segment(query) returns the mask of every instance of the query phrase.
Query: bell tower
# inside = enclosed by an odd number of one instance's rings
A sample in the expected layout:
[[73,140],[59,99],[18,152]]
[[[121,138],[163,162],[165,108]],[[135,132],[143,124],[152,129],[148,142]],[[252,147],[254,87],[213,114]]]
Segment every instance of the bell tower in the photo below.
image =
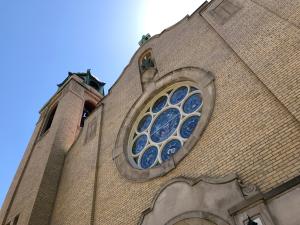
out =
[[104,96],[104,87],[105,83],[100,82],[88,69],[86,73],[69,73],[67,78],[58,86],[58,90],[42,108],[40,111],[40,117],[16,174],[3,204],[0,215],[0,225],[13,225],[17,224],[28,225],[48,225],[55,200],[65,156],[69,149],[76,139],[80,131],[84,125],[84,121],[95,108]]

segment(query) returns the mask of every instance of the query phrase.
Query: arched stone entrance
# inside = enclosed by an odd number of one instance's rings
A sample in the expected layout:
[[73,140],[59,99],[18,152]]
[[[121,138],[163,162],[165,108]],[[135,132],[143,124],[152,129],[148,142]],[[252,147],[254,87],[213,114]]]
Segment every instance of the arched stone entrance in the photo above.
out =
[[243,187],[240,186],[237,175],[232,174],[225,177],[218,178],[206,177],[200,177],[196,180],[180,177],[171,180],[163,186],[158,191],[152,202],[151,206],[143,212],[138,225],[233,225],[234,223],[233,219],[227,210],[246,199],[243,192]]

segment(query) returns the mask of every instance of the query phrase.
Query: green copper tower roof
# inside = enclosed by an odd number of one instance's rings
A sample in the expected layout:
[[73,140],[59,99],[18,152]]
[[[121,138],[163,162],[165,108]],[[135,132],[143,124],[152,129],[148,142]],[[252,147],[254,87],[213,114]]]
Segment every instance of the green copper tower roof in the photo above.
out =
[[68,77],[61,83],[56,86],[60,87],[63,86],[66,81],[67,81],[70,76],[75,75],[76,75],[81,78],[84,82],[86,84],[94,88],[95,89],[104,96],[104,87],[105,83],[100,81],[99,79],[91,74],[90,69],[88,69],[87,72],[80,73],[76,73],[70,72],[68,73]]

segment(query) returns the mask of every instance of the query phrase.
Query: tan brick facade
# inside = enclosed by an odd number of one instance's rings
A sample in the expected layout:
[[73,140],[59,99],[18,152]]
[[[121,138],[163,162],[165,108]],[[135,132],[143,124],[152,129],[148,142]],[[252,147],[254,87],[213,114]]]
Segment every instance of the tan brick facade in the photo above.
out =
[[[80,81],[74,77],[46,106],[50,106],[60,99],[53,126],[44,137],[37,137],[43,120],[38,121],[37,127],[19,168],[1,211],[0,224],[4,225],[16,215],[20,214],[19,225],[26,225],[97,225],[138,224],[143,211],[150,207],[153,199],[160,187],[173,178],[182,177],[196,178],[202,176],[223,177],[231,173],[237,173],[243,182],[258,186],[263,194],[300,175],[300,78],[299,74],[300,68],[300,4],[298,0],[288,1],[265,0],[261,2],[254,0],[215,0],[208,4],[205,4],[193,13],[162,33],[151,38],[146,44],[139,48],[122,74],[106,96],[101,100],[86,86],[80,86]],[[140,55],[150,47],[157,67],[157,79],[161,79],[167,74],[180,68],[195,67],[208,71],[215,77],[216,98],[213,113],[206,129],[191,152],[170,172],[158,178],[143,182],[137,182],[126,179],[118,171],[112,157],[119,131],[130,110],[143,93],[138,63]],[[88,98],[99,103],[97,109],[91,114],[78,136],[81,112],[84,102]],[[273,215],[278,225],[282,224],[280,218]],[[239,224],[231,220],[227,224]],[[285,223],[291,225],[298,225],[295,223]]]

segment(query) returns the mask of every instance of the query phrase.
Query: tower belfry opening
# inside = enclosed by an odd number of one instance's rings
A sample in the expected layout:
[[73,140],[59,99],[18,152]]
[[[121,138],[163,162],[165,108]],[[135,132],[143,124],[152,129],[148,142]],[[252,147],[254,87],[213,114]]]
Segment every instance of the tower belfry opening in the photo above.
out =
[[57,104],[53,109],[52,108],[48,114],[46,121],[43,128],[42,133],[43,135],[51,126],[55,115],[57,108]]
[[85,120],[87,119],[89,115],[93,112],[96,107],[94,104],[89,101],[86,101],[84,104],[84,106],[81,120],[80,127],[83,127],[84,125]]

